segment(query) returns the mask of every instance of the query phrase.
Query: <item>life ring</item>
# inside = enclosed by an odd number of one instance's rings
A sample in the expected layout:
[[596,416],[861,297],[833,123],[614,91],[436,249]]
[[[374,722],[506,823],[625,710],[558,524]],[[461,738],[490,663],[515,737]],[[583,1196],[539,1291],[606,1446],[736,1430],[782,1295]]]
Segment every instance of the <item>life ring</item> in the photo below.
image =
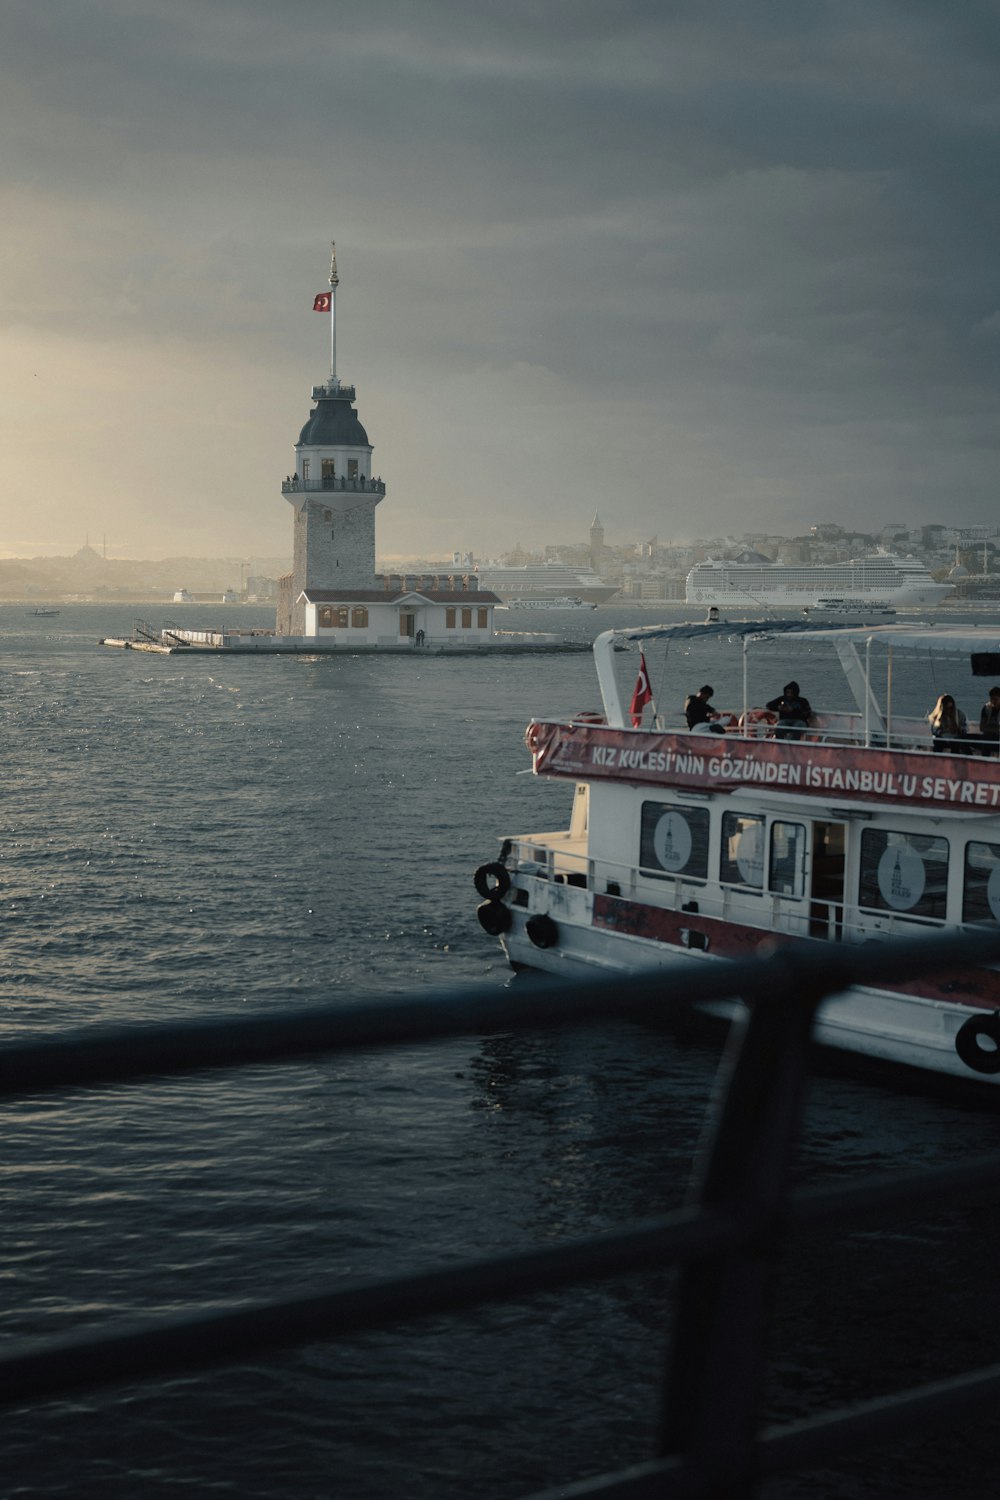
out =
[[738,728],[749,735],[755,737],[761,737],[766,735],[769,728],[777,722],[778,715],[770,710],[755,708],[741,714],[738,720]]
[[491,902],[500,902],[510,889],[511,882],[509,873],[503,864],[492,862],[477,868],[474,874],[474,886],[479,895]]
[[531,942],[537,947],[544,949],[552,947],[558,942],[559,934],[558,927],[554,920],[546,914],[540,913],[528,919],[525,930]]
[[485,900],[477,908],[477,916],[481,926],[488,935],[498,937],[510,929],[512,918],[510,909],[500,901],[490,900]]
[[[955,1040],[956,1051],[961,1061],[975,1072],[990,1075],[1000,1073],[1000,1011],[987,1015],[969,1018],[958,1030]],[[987,1046],[981,1045],[984,1040]]]

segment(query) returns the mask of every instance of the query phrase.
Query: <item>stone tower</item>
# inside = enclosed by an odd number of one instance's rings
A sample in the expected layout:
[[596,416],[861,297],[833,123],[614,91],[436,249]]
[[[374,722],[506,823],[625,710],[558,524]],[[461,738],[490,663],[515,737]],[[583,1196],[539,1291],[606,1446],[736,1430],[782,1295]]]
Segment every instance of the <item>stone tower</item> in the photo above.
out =
[[372,476],[372,446],[354,408],[355,387],[341,383],[336,374],[336,292],[339,284],[334,247],[331,258],[330,291],[315,298],[314,310],[331,314],[331,356],[329,381],[311,388],[314,406],[295,446],[295,471],[282,483],[282,494],[293,508],[293,572],[279,580],[276,634],[301,636],[305,628],[305,609],[300,597],[304,590],[370,590],[375,588],[375,508],[386,493],[383,481]]
[[603,564],[604,556],[604,529],[600,519],[599,514],[595,514],[589,533],[591,567],[596,572],[600,572]]

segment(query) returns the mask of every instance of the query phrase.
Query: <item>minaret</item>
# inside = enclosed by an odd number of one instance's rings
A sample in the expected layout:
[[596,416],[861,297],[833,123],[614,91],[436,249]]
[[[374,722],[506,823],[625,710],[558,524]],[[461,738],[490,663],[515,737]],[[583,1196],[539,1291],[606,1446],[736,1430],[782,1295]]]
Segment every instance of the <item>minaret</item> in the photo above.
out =
[[295,446],[295,471],[282,483],[282,495],[294,509],[293,573],[280,581],[276,627],[278,635],[301,635],[305,628],[305,609],[299,598],[304,590],[355,591],[375,589],[375,508],[385,494],[385,483],[372,475],[372,446],[353,406],[356,399],[355,387],[341,383],[336,372],[336,298],[339,280],[333,244],[329,280],[330,292],[316,297],[313,309],[330,313],[330,373],[328,381],[311,389],[314,406]]

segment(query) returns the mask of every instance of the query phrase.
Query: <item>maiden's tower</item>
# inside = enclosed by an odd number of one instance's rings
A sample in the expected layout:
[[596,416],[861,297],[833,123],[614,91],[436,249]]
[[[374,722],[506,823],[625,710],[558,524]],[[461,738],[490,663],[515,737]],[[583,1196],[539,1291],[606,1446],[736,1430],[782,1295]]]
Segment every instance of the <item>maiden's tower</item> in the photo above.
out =
[[339,280],[334,245],[331,256],[329,291],[316,296],[313,310],[330,315],[330,371],[328,380],[312,388],[313,407],[295,445],[295,470],[282,482],[282,494],[293,510],[293,571],[279,580],[276,632],[279,637],[305,638],[319,646],[403,646],[489,644],[497,596],[479,588],[475,575],[377,575],[375,569],[375,509],[387,493],[384,481],[373,473],[373,447],[355,409],[356,389],[338,378],[336,364],[336,303]]

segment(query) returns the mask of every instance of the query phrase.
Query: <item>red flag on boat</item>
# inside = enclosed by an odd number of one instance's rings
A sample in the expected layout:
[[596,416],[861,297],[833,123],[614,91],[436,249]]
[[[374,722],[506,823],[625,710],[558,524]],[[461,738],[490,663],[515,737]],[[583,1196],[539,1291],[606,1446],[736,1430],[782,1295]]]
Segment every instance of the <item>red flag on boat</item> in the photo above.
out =
[[321,312],[330,312],[332,303],[332,293],[327,292],[316,295],[313,304],[313,310]]
[[652,701],[652,694],[644,654],[640,651],[640,667],[631,702],[630,709],[631,718],[633,727],[637,728],[641,726],[644,708],[646,704]]

